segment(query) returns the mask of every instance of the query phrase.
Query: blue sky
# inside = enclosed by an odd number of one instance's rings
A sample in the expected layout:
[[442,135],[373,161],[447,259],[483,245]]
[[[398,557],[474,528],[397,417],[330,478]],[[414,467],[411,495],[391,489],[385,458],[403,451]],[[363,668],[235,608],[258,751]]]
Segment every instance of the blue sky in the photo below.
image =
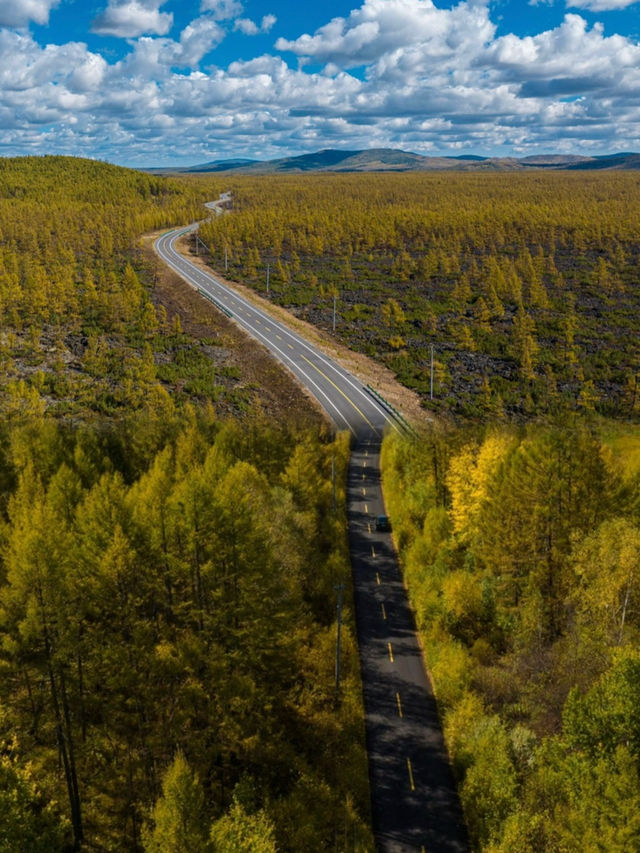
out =
[[426,154],[521,155],[552,152],[595,153],[640,150],[640,0],[461,0],[330,0],[312,4],[291,0],[0,0],[0,155],[59,153],[95,157],[126,165],[180,165],[241,156],[263,159],[325,148],[397,147]]

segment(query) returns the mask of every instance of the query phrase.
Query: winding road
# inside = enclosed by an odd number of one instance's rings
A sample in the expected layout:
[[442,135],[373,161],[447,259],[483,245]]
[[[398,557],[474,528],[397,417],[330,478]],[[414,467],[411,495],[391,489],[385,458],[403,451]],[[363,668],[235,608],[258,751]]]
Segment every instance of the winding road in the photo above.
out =
[[294,332],[179,253],[175,245],[179,238],[198,227],[194,225],[165,234],[156,241],[155,250],[166,264],[273,354],[314,396],[337,428],[352,431],[353,447],[349,466],[347,490],[349,529],[358,640],[362,674],[374,834],[378,853],[462,853],[469,849],[465,826],[444,742],[438,714],[390,533],[376,531],[375,519],[385,512],[380,482],[379,454],[382,437],[386,429],[403,430],[402,422],[353,375]]
[[282,364],[287,367],[318,401],[337,428],[350,430],[356,438],[381,440],[385,427],[399,428],[399,421],[352,375],[301,337],[263,311],[179,253],[176,247],[177,240],[197,226],[192,226],[165,234],[156,241],[155,249],[162,260],[204,296],[254,338],[263,343]]

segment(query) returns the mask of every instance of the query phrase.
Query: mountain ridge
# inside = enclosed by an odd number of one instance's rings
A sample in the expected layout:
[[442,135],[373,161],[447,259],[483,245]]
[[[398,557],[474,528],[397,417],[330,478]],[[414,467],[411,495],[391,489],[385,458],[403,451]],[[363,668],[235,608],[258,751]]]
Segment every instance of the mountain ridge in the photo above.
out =
[[547,169],[552,170],[619,170],[640,169],[640,154],[632,152],[616,153],[605,155],[552,154],[531,155],[520,158],[514,157],[484,157],[476,155],[428,156],[393,148],[375,148],[371,149],[322,149],[315,152],[263,161],[244,158],[217,160],[188,167],[147,169],[146,171],[163,174],[217,173],[222,172],[237,174],[270,174],[320,172],[356,172],[461,171],[514,171]]

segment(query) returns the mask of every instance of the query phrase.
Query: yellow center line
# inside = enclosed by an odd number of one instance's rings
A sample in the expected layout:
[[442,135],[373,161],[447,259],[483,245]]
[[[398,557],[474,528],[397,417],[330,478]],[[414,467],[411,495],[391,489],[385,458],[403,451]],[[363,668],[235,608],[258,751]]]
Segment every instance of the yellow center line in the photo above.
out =
[[386,620],[387,618],[386,611],[384,603],[381,603],[381,607],[383,620],[387,621]]
[[366,490],[363,486],[362,491],[362,495],[365,496],[366,496]]
[[378,431],[360,409],[344,392],[341,388],[337,385],[315,364],[303,355],[302,358],[328,381],[353,407],[371,428],[376,435],[380,435]]
[[376,558],[376,554],[374,546],[372,545],[371,549],[371,553],[373,558]]
[[370,534],[372,533],[371,524],[370,522],[367,522],[368,533]]
[[365,514],[369,514],[368,506],[369,505],[365,504]]
[[363,472],[362,476],[362,480],[365,480],[366,478],[366,476],[364,472]]
[[363,463],[363,468],[366,468],[367,466],[367,464],[365,460]]
[[378,572],[377,574],[376,572],[376,580],[378,585],[382,584],[381,583],[380,577]]
[[278,334],[276,334],[276,338],[279,340],[282,340],[282,337]]
[[388,652],[390,660],[393,664],[394,660],[392,649],[391,642],[387,643],[388,648]]
[[294,349],[293,345],[289,344],[288,343],[288,347],[292,350]]
[[413,774],[412,766],[410,758],[407,757],[406,762],[407,760],[407,766],[409,777],[411,791],[415,791],[415,784]]
[[265,325],[265,329],[268,333],[269,332],[271,331],[270,327],[266,326]]
[[255,321],[256,323],[261,324],[261,323],[260,319],[256,318]]
[[403,717],[403,713],[401,701],[400,696],[398,692],[396,692],[396,699],[399,717],[401,718]]

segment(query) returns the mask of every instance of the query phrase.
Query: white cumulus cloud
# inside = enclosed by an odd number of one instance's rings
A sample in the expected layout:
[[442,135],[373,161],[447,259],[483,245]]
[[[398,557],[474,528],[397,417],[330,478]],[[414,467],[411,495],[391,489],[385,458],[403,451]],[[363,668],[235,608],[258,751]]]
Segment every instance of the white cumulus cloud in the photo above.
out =
[[176,51],[176,57],[173,64],[195,68],[206,54],[218,45],[225,38],[225,32],[214,20],[207,16],[202,16],[189,24],[180,35],[179,46]]
[[619,35],[605,37],[602,25],[598,24],[589,30],[584,18],[570,13],[559,27],[535,36],[521,38],[511,35],[500,37],[489,47],[481,60],[482,64],[493,68],[501,79],[519,83],[526,93],[551,96],[572,95],[590,92],[610,92],[640,78],[640,46]]
[[0,0],[0,26],[4,27],[21,28],[26,26],[32,21],[41,25],[46,25],[49,20],[50,11],[59,5],[60,0]]
[[311,35],[305,34],[292,41],[281,38],[276,42],[276,48],[320,61],[331,62],[351,67],[372,62],[395,50],[402,50],[417,44],[433,58],[457,53],[464,62],[464,55],[471,47],[474,51],[493,37],[496,28],[490,19],[487,5],[477,0],[461,3],[450,10],[436,8],[430,0],[366,0],[361,7],[351,12],[348,18],[335,18]]
[[151,34],[164,35],[171,29],[173,22],[173,14],[160,12],[159,7],[163,5],[166,0],[110,0],[109,4],[102,14],[95,19],[92,25],[93,32],[102,35],[109,35],[124,38],[134,38],[143,34]]
[[215,20],[230,20],[241,15],[243,11],[243,5],[237,0],[202,0],[201,7],[201,12],[210,12]]
[[254,21],[245,18],[237,19],[234,24],[234,30],[241,31],[244,35],[253,36],[262,33],[268,33],[276,22],[277,18],[273,14],[268,14],[263,17],[259,26]]
[[83,52],[80,62],[72,71],[68,78],[68,87],[71,91],[78,92],[86,92],[97,89],[101,85],[107,70],[107,63],[101,55]]
[[[259,22],[244,17],[238,0],[203,0],[202,13],[173,38],[160,26],[149,32],[140,24],[118,31],[131,41],[118,61],[89,50],[84,43],[41,46],[24,28],[0,29],[0,153],[53,152],[88,154],[134,165],[170,163],[178,154],[183,162],[199,162],[219,156],[276,157],[285,153],[331,146],[357,148],[390,146],[425,152],[528,153],[555,151],[594,152],[640,149],[640,44],[634,39],[606,32],[600,24],[589,26],[580,14],[567,14],[559,26],[523,38],[510,33],[499,37],[485,0],[462,0],[450,9],[439,8],[430,0],[366,0],[347,17],[334,19],[316,31],[276,45],[290,57],[267,54],[221,67],[211,66],[209,55],[232,28],[251,33],[269,30],[275,22],[268,15]],[[137,0],[136,6],[148,13],[162,14],[160,0]],[[107,9],[132,8],[133,3],[111,1]]]

